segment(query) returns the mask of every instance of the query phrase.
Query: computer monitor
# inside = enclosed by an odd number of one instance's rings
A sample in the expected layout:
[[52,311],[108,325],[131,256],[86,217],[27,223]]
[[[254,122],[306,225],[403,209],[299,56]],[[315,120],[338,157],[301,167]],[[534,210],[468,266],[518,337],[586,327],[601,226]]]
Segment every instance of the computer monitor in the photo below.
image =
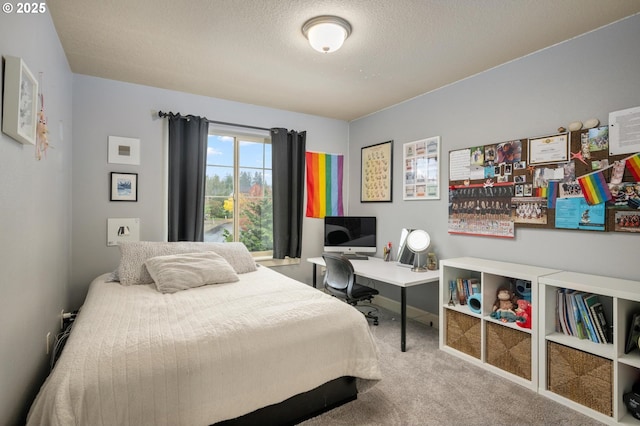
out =
[[376,217],[354,216],[326,216],[324,219],[324,252],[339,252],[344,254],[367,253],[376,253]]

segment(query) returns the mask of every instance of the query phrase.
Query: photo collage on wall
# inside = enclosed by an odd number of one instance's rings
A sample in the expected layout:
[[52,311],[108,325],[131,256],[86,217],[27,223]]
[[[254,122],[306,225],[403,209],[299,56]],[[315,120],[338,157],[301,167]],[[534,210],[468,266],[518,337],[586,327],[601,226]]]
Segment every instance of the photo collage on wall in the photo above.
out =
[[625,147],[626,152],[618,153],[610,146],[609,126],[597,126],[592,128],[535,138],[514,140],[449,151],[449,233],[513,238],[517,227],[597,231],[640,232],[640,153],[634,153],[638,146]]

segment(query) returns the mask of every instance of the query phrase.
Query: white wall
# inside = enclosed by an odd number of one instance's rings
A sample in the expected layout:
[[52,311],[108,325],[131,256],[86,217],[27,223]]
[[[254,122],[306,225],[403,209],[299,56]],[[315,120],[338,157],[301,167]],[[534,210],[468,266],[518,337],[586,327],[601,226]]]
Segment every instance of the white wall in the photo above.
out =
[[[307,150],[347,154],[348,126],[347,122],[166,90],[79,75],[75,75],[73,104],[74,120],[73,132],[75,141],[73,163],[74,176],[73,187],[73,267],[70,292],[73,306],[79,306],[84,299],[88,285],[97,275],[116,269],[119,255],[118,247],[106,247],[106,222],[108,217],[136,217],[141,219],[141,240],[161,241],[163,237],[163,195],[162,191],[163,169],[162,146],[166,124],[165,120],[157,118],[157,110],[204,116],[208,119],[267,128],[276,127],[307,131]],[[141,138],[141,166],[107,164],[107,139],[109,135]],[[109,175],[111,171],[139,173],[139,202],[109,202]],[[303,223],[304,236],[303,257],[318,256],[322,250],[321,242],[309,236],[321,235],[323,221],[318,219],[305,219]],[[301,280],[311,282],[311,266],[306,263],[280,268],[282,272]]]
[[35,76],[41,71],[52,147],[44,160],[36,161],[34,146],[21,144],[0,132],[0,292],[0,425],[23,424],[30,403],[48,371],[48,357],[45,353],[46,334],[51,331],[53,336],[59,331],[60,311],[67,307],[67,287],[70,265],[71,183],[71,107],[72,75],[49,15],[22,15],[2,13],[0,17],[0,55],[21,57]]
[[[457,149],[555,133],[557,128],[576,120],[584,121],[594,116],[607,125],[609,112],[640,105],[640,14],[618,23],[512,62],[356,121],[350,123],[349,196],[350,213],[378,215],[381,245],[388,240],[397,243],[402,227],[424,228],[431,234],[436,254],[441,258],[472,256],[638,280],[637,262],[640,251],[640,235],[561,230],[517,229],[514,240],[447,234],[447,216],[448,151]],[[402,144],[427,137],[440,135],[442,144],[441,181],[442,198],[438,201],[402,201]],[[359,203],[360,147],[394,139],[393,203]],[[437,289],[420,289],[412,289],[408,297],[408,303],[437,314]],[[380,285],[381,292],[389,297],[396,296],[397,290]]]

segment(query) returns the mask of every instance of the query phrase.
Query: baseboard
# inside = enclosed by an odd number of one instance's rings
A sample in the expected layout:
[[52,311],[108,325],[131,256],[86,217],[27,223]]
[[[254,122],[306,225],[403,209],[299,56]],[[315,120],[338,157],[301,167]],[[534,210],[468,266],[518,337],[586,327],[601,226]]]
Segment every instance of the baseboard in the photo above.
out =
[[[431,313],[412,306],[407,305],[407,317],[414,320],[437,329],[439,323],[437,315]],[[400,302],[394,300],[380,295],[376,295],[372,303],[383,308],[399,314],[401,313],[401,306]]]

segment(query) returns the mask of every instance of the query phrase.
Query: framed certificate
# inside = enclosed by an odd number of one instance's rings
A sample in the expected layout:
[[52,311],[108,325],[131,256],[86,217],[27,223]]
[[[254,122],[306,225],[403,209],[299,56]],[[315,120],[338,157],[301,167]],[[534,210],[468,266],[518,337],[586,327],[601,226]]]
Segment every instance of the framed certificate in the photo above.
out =
[[532,139],[529,139],[528,144],[528,157],[530,165],[537,164],[541,164],[565,162],[569,160],[569,154],[568,133]]

